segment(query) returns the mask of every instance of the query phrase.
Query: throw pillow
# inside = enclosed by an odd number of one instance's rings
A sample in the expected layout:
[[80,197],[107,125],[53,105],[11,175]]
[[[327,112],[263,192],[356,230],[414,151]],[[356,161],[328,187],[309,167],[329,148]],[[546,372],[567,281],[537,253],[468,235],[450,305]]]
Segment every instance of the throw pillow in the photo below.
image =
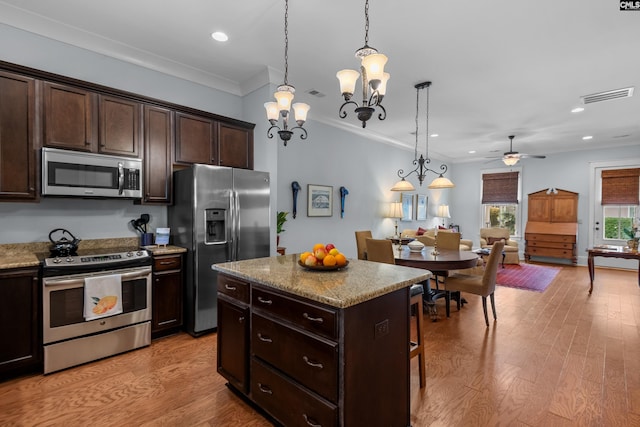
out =
[[438,229],[441,230],[447,230],[447,228],[442,226],[438,226]]
[[427,230],[420,227],[419,226],[417,233],[415,233],[419,236],[424,235],[425,232],[427,232]]
[[498,237],[487,237],[487,241],[488,245],[492,245],[496,242],[503,240],[504,240],[504,238]]

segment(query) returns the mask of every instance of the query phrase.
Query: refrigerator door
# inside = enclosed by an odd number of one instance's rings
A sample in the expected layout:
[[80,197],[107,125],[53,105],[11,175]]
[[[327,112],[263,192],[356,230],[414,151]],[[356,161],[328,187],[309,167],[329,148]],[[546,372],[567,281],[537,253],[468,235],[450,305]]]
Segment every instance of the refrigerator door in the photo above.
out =
[[234,260],[241,260],[270,256],[270,194],[269,173],[240,169],[233,169],[233,174],[235,202],[234,220],[236,226],[233,247]]

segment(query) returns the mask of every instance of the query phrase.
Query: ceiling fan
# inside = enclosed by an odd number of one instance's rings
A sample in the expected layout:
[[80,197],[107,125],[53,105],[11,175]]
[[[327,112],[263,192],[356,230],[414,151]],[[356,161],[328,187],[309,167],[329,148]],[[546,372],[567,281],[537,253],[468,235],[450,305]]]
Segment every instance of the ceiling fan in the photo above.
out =
[[513,140],[515,136],[511,135],[509,136],[510,142],[510,147],[508,152],[503,153],[502,160],[504,164],[508,166],[512,166],[516,164],[520,159],[525,158],[547,158],[543,155],[533,155],[522,153],[514,152],[512,146]]

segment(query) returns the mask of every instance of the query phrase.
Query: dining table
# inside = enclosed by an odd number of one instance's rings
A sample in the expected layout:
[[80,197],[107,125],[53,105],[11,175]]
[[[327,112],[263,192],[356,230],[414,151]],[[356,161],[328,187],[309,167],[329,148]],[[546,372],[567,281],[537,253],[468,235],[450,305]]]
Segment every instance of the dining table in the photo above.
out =
[[[476,267],[478,264],[479,255],[471,251],[463,251],[452,249],[437,249],[431,246],[426,246],[419,251],[412,251],[407,245],[394,245],[394,253],[396,265],[425,269],[431,271],[437,282],[437,276],[446,277],[449,271],[466,269]],[[427,281],[425,300],[429,308],[433,322],[437,320],[437,314],[434,301],[446,295],[444,290],[432,289]]]

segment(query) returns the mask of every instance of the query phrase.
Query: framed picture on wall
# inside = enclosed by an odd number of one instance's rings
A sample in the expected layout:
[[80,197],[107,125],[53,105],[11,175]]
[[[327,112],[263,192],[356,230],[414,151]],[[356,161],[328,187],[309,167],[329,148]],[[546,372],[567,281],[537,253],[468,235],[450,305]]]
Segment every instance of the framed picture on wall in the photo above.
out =
[[401,221],[413,221],[413,194],[409,194],[403,193],[401,196],[402,208],[403,218],[402,216]]
[[416,220],[427,220],[427,205],[428,199],[426,195],[416,194],[415,198],[416,212]]
[[325,186],[308,184],[308,203],[307,216],[312,217],[332,216],[332,212],[333,200],[332,201],[333,193],[332,186]]

